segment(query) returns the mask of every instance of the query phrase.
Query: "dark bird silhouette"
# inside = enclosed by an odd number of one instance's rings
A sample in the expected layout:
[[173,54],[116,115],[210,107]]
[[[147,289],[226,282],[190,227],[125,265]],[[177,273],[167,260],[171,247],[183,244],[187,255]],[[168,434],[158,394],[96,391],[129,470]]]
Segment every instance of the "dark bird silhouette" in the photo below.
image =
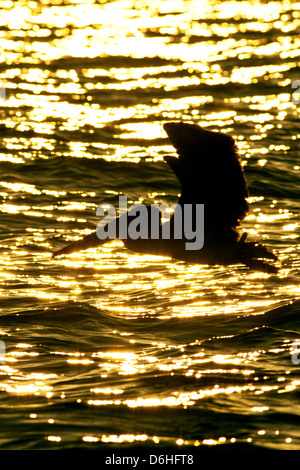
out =
[[[249,193],[243,169],[241,165],[234,139],[230,135],[206,130],[195,124],[177,122],[165,123],[164,128],[179,157],[165,155],[164,159],[176,175],[181,185],[182,189],[178,204],[182,208],[183,220],[186,208],[190,206],[194,217],[197,205],[204,204],[204,243],[202,248],[197,250],[186,250],[186,239],[182,230],[183,236],[177,240],[174,231],[174,214],[170,221],[171,231],[171,236],[169,240],[164,239],[160,236],[156,239],[129,239],[123,240],[125,245],[133,251],[166,256],[194,263],[213,265],[229,265],[242,263],[254,270],[270,273],[278,273],[278,268],[265,260],[277,261],[277,257],[271,250],[257,242],[247,242],[247,233],[239,234],[239,227],[249,210],[247,199]],[[82,239],[70,244],[53,254],[54,257],[98,246],[109,240],[99,240],[96,231]]]

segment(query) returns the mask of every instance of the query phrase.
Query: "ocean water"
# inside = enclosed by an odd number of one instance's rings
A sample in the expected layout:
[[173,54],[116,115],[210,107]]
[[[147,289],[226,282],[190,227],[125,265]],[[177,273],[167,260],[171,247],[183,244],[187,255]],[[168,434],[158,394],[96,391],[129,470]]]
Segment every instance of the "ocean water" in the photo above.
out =
[[[0,449],[100,449],[170,448],[180,452],[205,449],[300,449],[299,406],[300,369],[299,152],[299,95],[295,81],[299,80],[300,20],[299,5],[296,1],[132,0],[117,1],[75,0],[1,0],[0,34],[1,132],[0,167],[0,278],[0,354]],[[120,241],[52,260],[51,251],[96,229],[96,208],[103,203],[117,204],[119,195],[126,195],[129,202],[176,202],[180,191],[179,182],[163,160],[163,155],[175,153],[162,127],[164,122],[175,121],[195,122],[208,129],[229,133],[236,139],[249,186],[251,211],[242,226],[252,240],[261,240],[275,251],[282,265],[278,275],[260,274],[241,265],[212,267],[130,252]]]

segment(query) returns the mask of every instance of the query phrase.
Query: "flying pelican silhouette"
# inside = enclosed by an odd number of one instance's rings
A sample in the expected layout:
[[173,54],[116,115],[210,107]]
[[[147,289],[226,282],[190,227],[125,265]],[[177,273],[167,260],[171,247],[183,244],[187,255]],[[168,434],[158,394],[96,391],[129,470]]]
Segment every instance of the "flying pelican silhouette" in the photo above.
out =
[[[194,209],[200,204],[204,204],[204,243],[202,248],[198,250],[187,250],[185,244],[186,240],[183,234],[181,239],[174,238],[174,215],[171,219],[171,239],[132,239],[128,238],[123,241],[126,247],[135,252],[165,256],[193,263],[212,265],[232,265],[241,263],[253,270],[274,274],[278,272],[278,267],[267,260],[278,261],[277,257],[270,249],[258,242],[247,241],[247,232],[240,235],[239,230],[242,221],[250,210],[247,200],[249,194],[244,172],[241,165],[234,139],[230,135],[220,132],[209,131],[196,124],[181,122],[170,122],[163,125],[172,144],[175,148],[178,156],[165,156],[164,159],[176,175],[181,185],[181,194],[178,203],[183,212],[188,205]],[[78,240],[53,253],[53,257],[64,255],[101,245],[109,240],[100,240],[96,231]]]

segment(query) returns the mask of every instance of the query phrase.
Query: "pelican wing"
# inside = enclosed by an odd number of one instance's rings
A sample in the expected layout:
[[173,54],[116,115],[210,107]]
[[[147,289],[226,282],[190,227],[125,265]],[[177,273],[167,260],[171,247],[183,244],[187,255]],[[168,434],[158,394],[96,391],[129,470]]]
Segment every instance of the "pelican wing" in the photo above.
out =
[[166,156],[165,159],[180,181],[182,188],[179,204],[205,204],[205,220],[209,225],[221,227],[237,227],[249,210],[247,201],[248,191],[246,180],[237,152],[234,140],[230,135],[206,130],[197,125],[179,122],[165,123],[164,128],[177,152],[178,157]]

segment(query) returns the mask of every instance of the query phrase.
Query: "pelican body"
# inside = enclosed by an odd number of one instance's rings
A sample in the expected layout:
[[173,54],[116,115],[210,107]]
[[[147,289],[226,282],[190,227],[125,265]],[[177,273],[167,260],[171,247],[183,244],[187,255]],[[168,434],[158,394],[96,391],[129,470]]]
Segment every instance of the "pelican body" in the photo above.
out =
[[[195,215],[198,205],[204,205],[204,242],[202,248],[195,250],[187,249],[187,240],[182,229],[182,237],[178,239],[175,232],[174,215],[170,218],[170,239],[164,239],[160,234],[157,238],[135,239],[129,238],[123,239],[124,245],[129,249],[136,252],[170,257],[192,263],[211,265],[230,265],[242,263],[251,269],[268,273],[277,273],[278,269],[274,264],[270,264],[270,260],[277,261],[277,256],[267,247],[258,242],[247,242],[247,233],[239,234],[241,223],[249,211],[249,206],[247,200],[249,194],[245,176],[238,154],[234,139],[228,134],[206,130],[195,124],[180,122],[172,122],[164,124],[164,129],[177,152],[177,156],[165,156],[164,160],[174,172],[181,185],[181,193],[178,203],[182,211],[183,219],[188,206]],[[101,245],[109,240],[99,239],[96,231],[80,239],[53,253],[53,257],[64,255]],[[120,218],[116,218],[116,238],[119,238]],[[128,224],[133,219],[129,215]],[[149,207],[149,224],[151,220]],[[162,231],[164,225],[160,222]]]

